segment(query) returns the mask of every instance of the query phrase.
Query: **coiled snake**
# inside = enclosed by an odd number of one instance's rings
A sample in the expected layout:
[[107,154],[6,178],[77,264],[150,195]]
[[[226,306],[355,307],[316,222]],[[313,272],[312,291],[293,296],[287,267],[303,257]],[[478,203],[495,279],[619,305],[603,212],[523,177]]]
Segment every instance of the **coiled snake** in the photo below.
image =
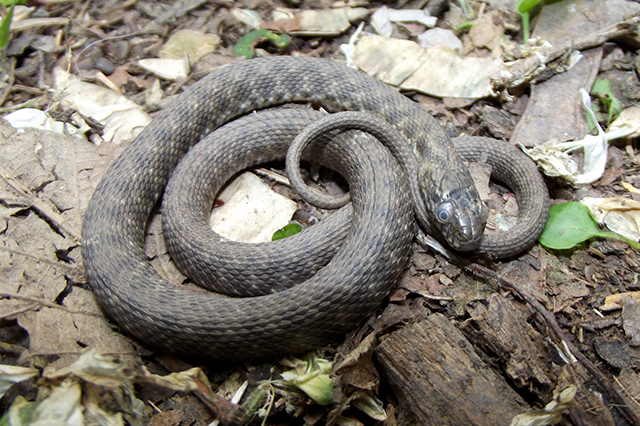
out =
[[[510,165],[498,179],[515,179],[521,214],[520,225],[498,239],[481,238],[487,214],[468,173],[443,130],[422,108],[390,87],[363,74],[330,61],[307,58],[281,57],[250,60],[216,69],[163,110],[110,167],[92,197],[83,224],[83,257],[88,281],[104,310],[122,329],[147,344],[174,353],[216,359],[251,359],[303,352],[332,341],[358,324],[380,304],[405,266],[412,237],[413,209],[409,194],[415,191],[403,176],[418,178],[426,224],[431,232],[438,230],[454,249],[488,251],[500,256],[512,255],[531,246],[544,226],[549,201],[544,185],[532,162],[516,173]],[[318,149],[327,164],[337,169],[349,182],[353,206],[341,209],[337,217],[277,244],[251,246],[215,239],[226,254],[214,254],[223,267],[206,267],[187,249],[178,252],[190,269],[214,271],[223,287],[247,286],[233,294],[258,294],[247,298],[224,298],[187,290],[166,281],[151,267],[144,251],[145,226],[175,167],[190,147],[223,124],[252,111],[291,102],[318,104],[330,111],[363,111],[392,126],[407,142],[408,149],[418,160],[417,171],[402,171],[388,151],[360,132]],[[271,137],[249,139],[259,135],[277,136],[305,124],[292,125],[296,114],[306,115],[299,120],[311,120],[306,112],[290,112],[287,118],[257,113],[259,124],[254,128],[245,121],[233,122],[206,137],[210,145],[219,146],[213,188],[199,181],[198,214],[207,215],[216,190],[234,173],[257,162],[283,157],[290,142],[274,143]],[[182,231],[168,231],[168,246],[185,237]],[[314,258],[332,259],[324,266],[305,266]],[[271,249],[290,254],[294,264],[288,264]],[[243,272],[237,280],[225,274],[235,267]],[[325,245],[345,239],[340,248],[324,249]],[[270,282],[273,287],[266,291],[260,289],[260,282]],[[511,165],[528,162],[516,154]],[[191,249],[211,242],[202,238]],[[303,282],[294,286],[286,280],[290,278]],[[171,192],[184,192],[177,183]],[[474,147],[471,155],[483,156]]]

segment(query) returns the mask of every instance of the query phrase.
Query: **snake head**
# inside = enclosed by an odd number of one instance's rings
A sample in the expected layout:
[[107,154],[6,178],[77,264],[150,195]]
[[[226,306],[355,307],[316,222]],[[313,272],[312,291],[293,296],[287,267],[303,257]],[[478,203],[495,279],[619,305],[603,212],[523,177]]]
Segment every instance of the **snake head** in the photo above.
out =
[[434,223],[450,246],[459,251],[471,251],[477,249],[480,245],[488,215],[488,209],[482,202],[473,181],[466,171],[447,171],[442,175],[437,191],[433,191],[430,202]]

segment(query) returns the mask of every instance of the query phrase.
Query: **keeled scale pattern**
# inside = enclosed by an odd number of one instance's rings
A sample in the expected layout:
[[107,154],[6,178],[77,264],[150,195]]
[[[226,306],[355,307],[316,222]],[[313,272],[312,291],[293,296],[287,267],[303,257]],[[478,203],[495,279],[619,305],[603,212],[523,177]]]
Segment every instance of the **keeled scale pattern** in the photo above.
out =
[[[392,286],[406,262],[411,238],[412,210],[408,197],[409,190],[396,163],[379,144],[370,144],[362,137],[361,146],[352,146],[344,167],[354,175],[371,176],[370,180],[350,182],[354,209],[352,230],[332,261],[310,279],[288,290],[254,298],[230,299],[189,292],[164,280],[149,264],[144,252],[144,229],[152,209],[162,194],[169,176],[187,150],[205,135],[230,120],[254,110],[290,102],[318,102],[329,110],[362,110],[374,114],[401,131],[423,163],[432,165],[433,180],[449,169],[469,177],[446,136],[433,119],[418,106],[383,83],[332,62],[308,58],[279,57],[251,60],[218,69],[195,84],[152,122],[111,166],[96,189],[85,216],[83,228],[83,257],[89,283],[104,310],[122,329],[148,344],[170,352],[215,359],[251,359],[306,351],[333,340],[355,326],[374,310]],[[350,164],[358,156],[364,163]]]

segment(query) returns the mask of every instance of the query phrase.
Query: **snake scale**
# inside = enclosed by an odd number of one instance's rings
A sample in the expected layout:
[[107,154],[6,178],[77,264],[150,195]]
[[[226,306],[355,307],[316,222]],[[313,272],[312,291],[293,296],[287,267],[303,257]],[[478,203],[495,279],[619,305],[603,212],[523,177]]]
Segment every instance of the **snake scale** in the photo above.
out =
[[[519,172],[510,171],[525,160],[516,156],[502,174],[507,184],[513,177],[521,211],[520,224],[505,236],[481,238],[487,214],[468,173],[445,133],[425,110],[390,87],[359,72],[330,61],[307,58],[281,57],[249,60],[217,69],[194,85],[160,113],[110,167],[96,189],[84,217],[82,253],[88,282],[105,312],[125,331],[146,344],[169,352],[212,359],[255,359],[308,351],[336,339],[360,323],[380,304],[405,266],[409,252],[414,215],[413,190],[405,175],[388,151],[361,133],[322,146],[322,161],[338,170],[349,182],[352,203],[313,232],[305,232],[278,243],[236,251],[241,244],[230,244],[226,257],[231,264],[243,261],[245,275],[255,275],[254,281],[241,276],[238,280],[254,290],[236,292],[257,297],[227,298],[191,291],[164,280],[151,266],[144,250],[145,228],[153,208],[164,193],[169,177],[185,153],[200,140],[225,140],[222,158],[217,161],[226,177],[262,159],[284,156],[288,144],[275,146],[269,137],[260,142],[236,143],[242,134],[253,134],[248,124],[231,123],[214,132],[220,126],[253,111],[292,102],[322,105],[328,111],[365,111],[398,131],[418,161],[416,176],[429,232],[440,232],[446,241],[458,250],[477,250],[501,256],[513,255],[531,246],[544,226],[548,201],[545,186],[532,163]],[[325,266],[305,267],[306,262],[271,273],[280,259],[269,250],[273,248],[294,253],[329,253]],[[292,119],[276,119],[266,116],[258,133],[274,135]],[[304,272],[293,281],[306,280],[294,286],[280,281],[305,268],[317,273]],[[276,290],[259,290],[259,283],[270,279]],[[342,241],[341,247],[324,249],[322,244],[336,240]],[[200,260],[183,254],[194,269],[200,269]],[[202,190],[212,201],[216,185]],[[221,281],[237,286],[234,280],[221,273]],[[348,231],[331,231],[336,222]]]

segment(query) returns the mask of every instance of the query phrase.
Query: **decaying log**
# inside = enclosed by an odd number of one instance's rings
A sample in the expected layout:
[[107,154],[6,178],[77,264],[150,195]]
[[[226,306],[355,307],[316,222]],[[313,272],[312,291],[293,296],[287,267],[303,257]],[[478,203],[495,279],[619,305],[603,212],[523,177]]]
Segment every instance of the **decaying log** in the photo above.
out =
[[508,425],[514,416],[531,409],[519,395],[487,364],[477,355],[472,346],[458,329],[441,314],[433,314],[423,321],[394,332],[379,345],[375,352],[376,358],[400,405],[398,420],[400,424],[443,425]]
[[553,392],[561,366],[553,362],[557,356],[545,341],[543,336],[529,324],[528,319],[523,313],[514,306],[512,301],[498,294],[494,294],[489,298],[488,303],[480,302],[470,303],[467,307],[470,318],[460,325],[460,329],[473,344],[481,349],[499,364],[510,381],[515,386],[539,397],[536,401],[544,406],[553,396]]

